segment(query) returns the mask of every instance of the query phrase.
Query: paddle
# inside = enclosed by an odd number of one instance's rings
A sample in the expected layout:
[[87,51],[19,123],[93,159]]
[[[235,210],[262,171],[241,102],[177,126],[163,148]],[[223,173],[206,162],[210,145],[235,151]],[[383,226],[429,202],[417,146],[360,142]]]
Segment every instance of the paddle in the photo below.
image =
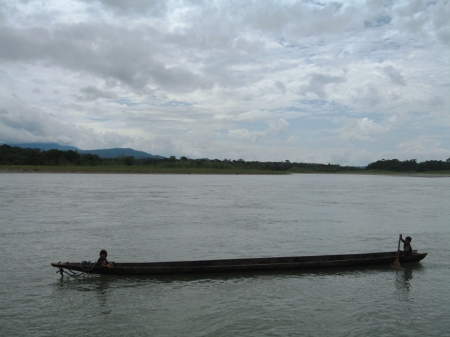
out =
[[400,269],[399,253],[400,255],[400,247],[401,237],[399,237],[398,244],[398,248],[396,258],[393,263],[393,267],[398,269],[399,267]]

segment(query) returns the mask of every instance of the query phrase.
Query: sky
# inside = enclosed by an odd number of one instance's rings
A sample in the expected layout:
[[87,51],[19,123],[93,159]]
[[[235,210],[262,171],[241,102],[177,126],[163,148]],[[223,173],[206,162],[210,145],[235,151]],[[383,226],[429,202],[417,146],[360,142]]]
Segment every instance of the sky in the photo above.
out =
[[283,0],[166,0],[41,0],[0,0],[0,143],[54,142],[86,150],[124,147],[164,156],[255,161],[283,161],[363,166],[381,159],[418,160],[447,160],[450,156],[450,0],[367,1]]

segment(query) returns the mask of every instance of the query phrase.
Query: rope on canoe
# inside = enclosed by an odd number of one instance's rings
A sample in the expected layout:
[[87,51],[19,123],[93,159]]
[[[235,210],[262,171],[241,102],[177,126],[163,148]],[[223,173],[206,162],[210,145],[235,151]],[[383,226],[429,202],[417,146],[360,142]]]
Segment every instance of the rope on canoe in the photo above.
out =
[[66,274],[70,276],[77,277],[81,276],[95,268],[96,265],[97,264],[90,261],[82,261],[80,264],[80,266],[83,271],[78,273],[75,272],[70,269],[66,270],[62,267],[59,267],[59,270],[55,272],[57,273],[59,272],[63,277],[65,273]]
[[86,272],[88,272],[95,268],[96,265],[97,264],[90,261],[82,261],[80,265],[81,269]]
[[60,276],[64,276],[64,274],[66,274],[70,276],[77,277],[81,276],[85,273],[84,272],[78,273],[76,273],[71,270],[70,269],[66,271],[66,270],[61,267],[60,267],[58,271],[55,272],[58,273],[58,272],[62,275]]

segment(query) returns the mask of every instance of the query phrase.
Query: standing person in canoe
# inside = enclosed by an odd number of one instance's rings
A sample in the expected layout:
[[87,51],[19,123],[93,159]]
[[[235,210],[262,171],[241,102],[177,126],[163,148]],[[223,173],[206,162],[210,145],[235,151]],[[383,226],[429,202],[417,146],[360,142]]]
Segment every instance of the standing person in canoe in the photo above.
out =
[[412,247],[411,244],[412,238],[409,236],[408,236],[404,239],[402,238],[402,234],[400,234],[400,239],[403,243],[403,254],[406,255],[412,255],[413,253]]
[[114,266],[114,262],[108,262],[107,257],[107,251],[103,249],[100,252],[100,256],[97,262],[97,265],[100,266],[111,268]]

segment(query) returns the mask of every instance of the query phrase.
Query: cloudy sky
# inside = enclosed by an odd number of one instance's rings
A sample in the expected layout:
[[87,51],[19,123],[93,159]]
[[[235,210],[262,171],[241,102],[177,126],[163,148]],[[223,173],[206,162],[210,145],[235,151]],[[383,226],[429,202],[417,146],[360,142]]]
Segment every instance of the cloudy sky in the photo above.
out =
[[64,0],[0,0],[0,143],[51,142],[87,149],[127,147],[157,155],[196,158],[327,163],[346,165],[364,165],[382,159],[447,160],[450,155],[450,0],[365,1],[287,0],[166,0]]

